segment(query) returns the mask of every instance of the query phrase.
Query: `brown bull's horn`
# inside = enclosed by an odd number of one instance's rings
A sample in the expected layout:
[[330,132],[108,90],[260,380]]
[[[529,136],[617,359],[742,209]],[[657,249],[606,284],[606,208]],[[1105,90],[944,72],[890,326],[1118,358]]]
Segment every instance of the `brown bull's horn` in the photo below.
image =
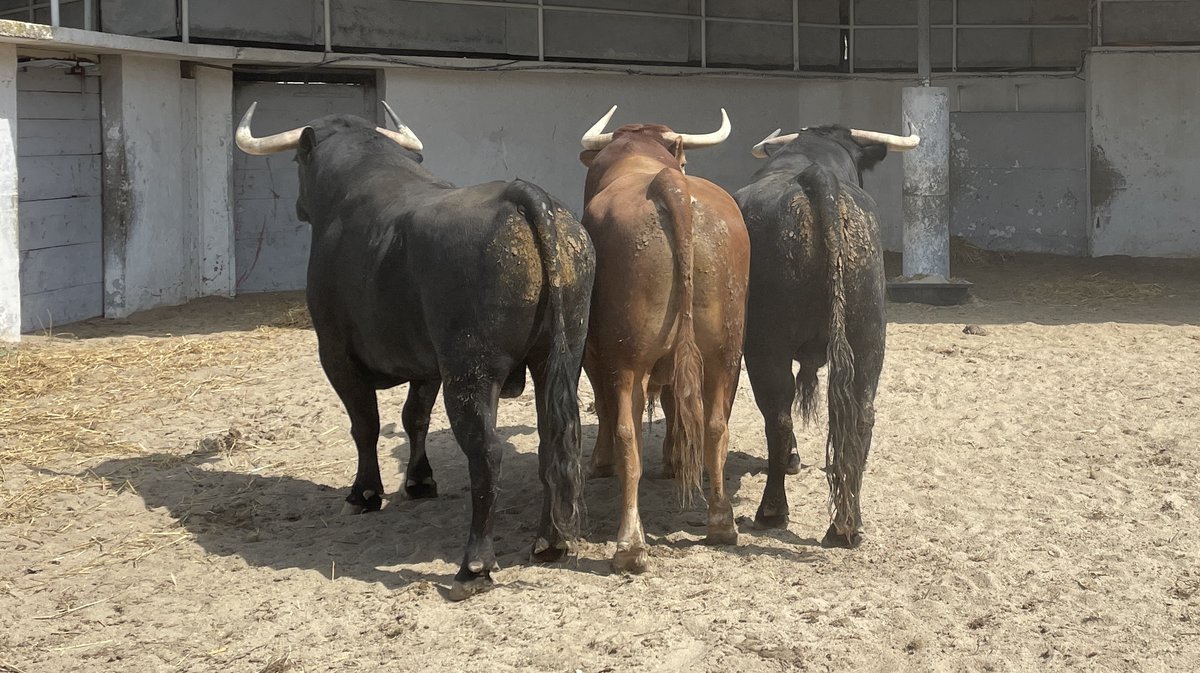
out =
[[911,150],[917,147],[920,142],[920,137],[915,134],[907,136],[900,136],[879,132],[855,129],[851,129],[850,133],[853,138],[874,143],[881,143],[887,145],[889,150],[901,152]]
[[375,127],[378,132],[388,137],[404,148],[417,152],[423,151],[423,145],[419,138],[406,125],[401,122],[399,118],[387,102],[380,100],[393,124],[397,127],[397,131],[392,131],[383,127]]
[[585,132],[581,139],[581,144],[585,150],[601,150],[613,140],[613,133],[601,133],[617,109],[617,105],[613,105],[607,113],[595,124]]
[[235,141],[237,145],[243,152],[253,155],[268,155],[294,149],[298,146],[303,127],[260,138],[253,137],[250,126],[258,102],[253,102],[246,112],[239,124],[235,134]]
[[723,142],[727,139],[731,131],[731,125],[726,110],[721,108],[722,122],[721,127],[715,132],[704,134],[693,134],[669,133],[663,136],[669,141],[681,140],[684,149],[694,149],[714,146]]
[[785,144],[793,140],[798,137],[799,133],[794,133],[780,136],[781,129],[777,129],[753,146],[751,152],[754,157],[764,159],[768,157],[765,146],[769,144]]

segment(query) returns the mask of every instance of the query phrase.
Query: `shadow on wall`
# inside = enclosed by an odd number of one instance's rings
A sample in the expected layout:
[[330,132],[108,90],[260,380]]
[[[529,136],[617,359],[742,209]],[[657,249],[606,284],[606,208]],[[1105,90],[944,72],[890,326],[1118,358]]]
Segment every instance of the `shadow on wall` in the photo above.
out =
[[[973,282],[972,300],[959,307],[931,307],[913,304],[889,304],[890,322],[944,324],[962,323],[1002,324],[1030,322],[1049,325],[1086,324],[1103,322],[1200,325],[1200,259],[1170,259],[1125,257],[1079,258],[1043,254],[1002,252],[952,246],[951,274]],[[246,294],[235,298],[205,297],[180,306],[152,309],[116,321],[97,318],[54,328],[54,334],[84,339],[132,336],[162,337],[248,331],[263,326],[309,328],[302,291]],[[900,254],[885,253],[885,273],[889,279],[901,274]]]
[[[973,282],[970,299],[962,306],[934,307],[916,304],[888,304],[888,318],[891,323],[947,324],[1007,324],[1028,322],[1045,325],[1089,324],[1110,322],[1143,324],[1200,325],[1200,259],[1168,259],[1123,257],[1082,258],[1029,253],[1010,253],[952,246],[951,275]],[[901,274],[901,255],[888,252],[885,256],[885,274],[889,279]]]

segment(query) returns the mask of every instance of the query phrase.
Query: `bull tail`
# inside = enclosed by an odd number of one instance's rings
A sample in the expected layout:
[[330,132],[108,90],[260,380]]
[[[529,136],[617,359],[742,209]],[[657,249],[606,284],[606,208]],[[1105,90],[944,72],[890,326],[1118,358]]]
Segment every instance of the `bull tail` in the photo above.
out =
[[815,210],[816,219],[823,234],[830,280],[829,333],[827,360],[829,364],[828,391],[829,425],[826,448],[826,474],[830,489],[829,504],[833,530],[849,539],[855,534],[858,525],[859,497],[867,450],[861,430],[863,409],[854,389],[856,358],[847,338],[845,274],[846,261],[845,220],[841,215],[837,201],[840,188],[837,178],[829,171],[814,164],[796,177]]
[[567,342],[558,238],[553,199],[539,187],[521,180],[514,180],[504,194],[523,211],[532,228],[543,267],[548,299],[547,314],[552,330],[551,348],[546,364],[544,383],[547,389],[545,408],[538,411],[549,415],[543,422],[549,430],[550,457],[540,457],[543,482],[550,495],[550,511],[552,523],[564,540],[577,539],[583,512],[583,477],[581,465],[581,431],[578,404],[579,358],[571,352]]
[[667,168],[659,172],[650,184],[649,196],[669,222],[675,242],[674,268],[677,291],[678,309],[670,388],[674,399],[672,424],[674,469],[681,500],[684,505],[690,504],[693,494],[700,491],[704,462],[703,362],[696,342],[693,317],[694,289],[694,224],[690,191],[685,177],[679,169]]

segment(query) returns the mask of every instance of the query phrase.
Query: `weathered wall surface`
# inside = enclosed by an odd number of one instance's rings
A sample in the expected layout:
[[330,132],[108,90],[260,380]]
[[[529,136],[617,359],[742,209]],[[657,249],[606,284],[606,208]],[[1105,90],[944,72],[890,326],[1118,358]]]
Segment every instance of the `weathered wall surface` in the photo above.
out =
[[[778,126],[786,130],[832,123],[901,133],[901,90],[911,81],[784,80],[704,77],[682,78],[618,75],[523,73],[457,73],[408,69],[386,70],[386,99],[425,141],[425,166],[460,185],[516,176],[537,182],[579,213],[585,169],[578,163],[579,137],[611,104],[620,104],[613,125],[657,120],[684,132],[711,131],[719,121],[719,107],[727,108],[734,128],[730,140],[718,147],[688,153],[689,173],[710,178],[731,192],[745,185],[758,165],[748,148]],[[1061,145],[1045,145],[1041,136],[1009,135],[1015,126],[1036,124],[1029,112],[1082,112],[1083,83],[1073,78],[1024,76],[941,78],[937,84],[951,88],[951,112],[987,112],[993,115],[970,126],[971,147],[951,147],[969,168],[973,152],[980,151],[979,163],[990,162],[987,151],[999,145],[1013,145],[1024,164],[1004,166],[1006,179],[959,172],[960,185],[997,208],[989,217],[1020,233],[1016,238],[972,237],[975,241],[1009,249],[1065,252],[1059,231],[1045,225],[1046,210],[1031,212],[1022,193],[1040,167],[1070,160],[1049,156],[1060,152]],[[902,160],[893,155],[865,177],[866,186],[878,202],[885,246],[892,251],[902,248],[901,215]],[[972,223],[978,231],[987,210],[955,209],[951,233],[966,235]],[[1082,176],[1084,138],[1078,133],[1073,170]],[[1056,204],[1073,187],[1063,181],[1061,194],[1050,196]],[[1073,226],[1082,227],[1082,213]]]
[[197,118],[194,155],[196,180],[196,213],[200,234],[200,259],[199,268],[201,295],[235,295],[236,265],[234,255],[234,236],[232,186],[233,138],[227,133],[233,123],[233,113],[231,109],[233,80],[232,73],[226,70],[198,67],[196,71],[194,104]]
[[223,294],[230,292],[227,284],[221,287],[232,252],[225,232],[231,231],[231,222],[220,223],[229,209],[227,198],[229,174],[227,159],[230,117],[225,114],[232,98],[229,77],[205,74],[202,80],[182,80],[178,61],[127,56],[103,56],[104,212],[105,316],[119,317],[154,306],[178,304],[205,292],[202,270],[216,267],[213,284]]
[[1086,63],[1089,88],[1088,121],[1091,144],[1089,166],[1091,251],[1094,256],[1117,254],[1141,256],[1200,256],[1200,124],[1196,124],[1196,112],[1200,107],[1200,51],[1099,51],[1090,53]]
[[1078,256],[1087,254],[1086,204],[1087,198],[1085,132],[1085,115],[1081,112],[962,112],[952,115],[951,194],[953,232],[980,247],[996,250],[1035,251]]
[[19,339],[21,318],[20,262],[18,204],[18,180],[16,151],[18,126],[17,121],[16,49],[14,45],[4,44],[0,46],[0,341]]

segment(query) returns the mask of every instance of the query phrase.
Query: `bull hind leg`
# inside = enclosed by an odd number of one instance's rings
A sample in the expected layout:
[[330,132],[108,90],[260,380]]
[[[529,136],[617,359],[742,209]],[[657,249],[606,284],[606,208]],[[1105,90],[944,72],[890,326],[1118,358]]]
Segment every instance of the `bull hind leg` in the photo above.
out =
[[357,467],[356,476],[342,513],[355,514],[379,510],[382,506],[383,487],[378,463],[377,448],[380,426],[376,391],[367,378],[349,359],[328,351],[320,351],[320,358],[330,383],[343,403],[351,422],[351,434],[357,448]]
[[660,393],[659,399],[664,419],[664,437],[662,445],[662,477],[666,479],[674,479],[678,470],[678,460],[675,443],[677,439],[673,421],[675,413],[675,402],[672,388],[668,386],[663,386]]
[[410,456],[406,472],[405,491],[410,499],[432,498],[437,496],[437,484],[433,477],[432,469],[426,453],[426,440],[430,422],[430,418],[440,385],[440,380],[411,382],[407,399],[402,412],[402,423],[409,440]]
[[768,454],[768,476],[763,496],[754,521],[761,527],[785,528],[789,519],[789,506],[786,494],[784,478],[790,464],[790,454],[796,444],[793,429],[792,406],[796,394],[795,383],[791,373],[792,361],[791,356],[785,353],[773,354],[746,353],[745,357],[746,367],[756,402],[764,420]]
[[[837,512],[822,541],[824,547],[857,548],[865,538],[861,508],[861,483],[872,440],[875,416],[874,401],[881,372],[884,348],[882,332],[850,341],[855,357],[855,373],[852,383],[852,399],[857,408],[857,423],[846,423],[837,405],[830,405],[830,435],[833,453],[842,452],[849,457],[855,457],[855,469],[845,473],[832,466],[826,467],[831,489],[831,500],[835,506],[841,501],[848,510],[843,517]],[[845,492],[848,497],[838,498],[838,492]],[[839,520],[845,522],[840,527]]]
[[600,375],[591,367],[587,367],[588,375],[593,387],[595,411],[598,422],[597,438],[590,459],[587,475],[589,479],[607,478],[615,475],[613,437],[612,429],[614,424],[612,416],[615,412],[615,403],[611,399],[611,394]]
[[706,544],[737,545],[738,533],[731,502],[726,491],[724,478],[729,439],[728,419],[732,409],[740,367],[722,371],[715,367],[706,368],[704,392],[706,419],[704,445],[704,461],[709,480],[708,528],[705,540]]
[[496,431],[496,416],[501,376],[494,380],[464,379],[446,379],[443,397],[454,435],[467,458],[471,487],[471,523],[463,561],[450,591],[451,600],[461,600],[492,587],[491,572],[497,567],[492,537],[493,521],[503,444]]
[[625,370],[617,373],[610,385],[611,398],[615,401],[612,422],[613,448],[622,487],[621,516],[617,539],[617,548],[612,560],[613,568],[619,572],[641,573],[649,568],[648,551],[638,507],[638,490],[642,473],[641,444],[641,414],[645,407],[646,373]]

